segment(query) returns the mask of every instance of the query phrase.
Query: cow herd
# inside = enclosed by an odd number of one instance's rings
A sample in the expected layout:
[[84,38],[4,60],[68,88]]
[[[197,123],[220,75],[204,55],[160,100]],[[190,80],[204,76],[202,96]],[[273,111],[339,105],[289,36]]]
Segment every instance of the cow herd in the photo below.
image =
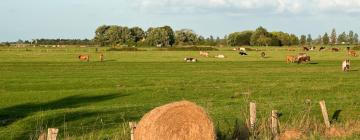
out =
[[[287,55],[286,58],[286,63],[296,63],[298,64],[307,63],[311,61],[311,57],[308,54],[304,53],[299,53],[296,55]],[[350,61],[351,60],[347,59],[342,63],[342,71],[346,72],[349,71],[350,71]],[[347,55],[350,56],[356,57],[359,55],[358,54],[355,50],[351,50],[351,48],[349,47],[347,47]],[[246,51],[246,48],[235,48],[232,50],[237,51],[238,51],[239,55],[248,55]],[[184,58],[184,61],[189,62],[196,62],[199,60],[196,58],[191,57],[188,57]],[[302,50],[305,52],[310,51],[314,51],[318,48],[314,47],[302,47]],[[210,57],[210,53],[205,51],[200,51],[200,56],[206,57]],[[340,48],[336,48],[334,47],[329,49],[333,52],[339,52],[340,50]],[[216,58],[224,58],[226,57],[222,54],[219,54],[214,56]],[[261,52],[260,54],[261,58],[266,58],[266,54],[265,52]],[[317,50],[322,51],[326,50],[326,48],[325,47],[321,47]],[[296,51],[296,49],[292,48],[287,48],[287,51]]]

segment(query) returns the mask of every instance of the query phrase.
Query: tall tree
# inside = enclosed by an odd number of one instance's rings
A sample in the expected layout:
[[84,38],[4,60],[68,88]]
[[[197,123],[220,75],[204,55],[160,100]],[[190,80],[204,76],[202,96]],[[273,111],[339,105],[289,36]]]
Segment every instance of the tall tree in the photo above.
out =
[[198,38],[196,33],[193,30],[189,29],[182,29],[175,32],[175,41],[177,45],[193,45],[197,43],[198,42]]
[[348,40],[349,44],[354,44],[354,32],[351,30],[350,29],[348,36]]
[[266,29],[260,26],[260,27],[257,28],[252,35],[250,39],[250,44],[254,46],[258,45],[261,46],[266,46],[270,45],[271,41],[271,36]]
[[324,45],[328,45],[330,42],[330,40],[328,34],[329,33],[325,33],[322,38],[323,42]]
[[338,37],[337,42],[342,44],[346,44],[348,40],[347,38],[347,34],[345,32],[341,33]]
[[290,35],[291,45],[299,45],[299,39],[295,34],[292,34]]
[[134,41],[137,42],[143,40],[145,37],[145,32],[139,27],[132,27],[131,29],[130,27],[131,34],[133,38]]
[[305,35],[301,35],[300,39],[300,43],[301,45],[305,45],[307,40],[306,41],[306,36]]
[[335,28],[332,29],[331,38],[330,36],[331,40],[331,44],[334,45],[335,45],[337,40],[337,36]]
[[231,46],[235,46],[250,45],[250,39],[253,33],[253,31],[245,31],[241,32],[237,32],[229,34],[229,36],[227,38],[227,44]]
[[353,44],[359,44],[359,38],[357,37],[359,37],[357,33],[355,33],[354,36]]
[[313,40],[312,39],[311,34],[308,34],[307,38],[307,42],[306,40],[307,44],[311,45]]

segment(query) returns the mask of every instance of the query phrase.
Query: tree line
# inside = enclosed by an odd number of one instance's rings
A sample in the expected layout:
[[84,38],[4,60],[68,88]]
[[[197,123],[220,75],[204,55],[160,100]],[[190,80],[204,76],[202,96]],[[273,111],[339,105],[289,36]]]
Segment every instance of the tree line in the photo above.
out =
[[260,26],[255,30],[249,30],[231,33],[222,38],[210,36],[206,38],[197,34],[192,29],[182,29],[174,31],[170,26],[154,27],[150,27],[145,31],[139,27],[130,27],[114,25],[102,25],[97,28],[95,32],[95,37],[92,39],[35,39],[31,41],[22,41],[1,43],[0,46],[5,46],[11,44],[24,44],[47,45],[88,45],[111,46],[125,45],[128,46],[146,46],[169,47],[176,45],[178,46],[189,45],[225,46],[275,46],[314,45],[318,45],[359,44],[359,38],[358,34],[353,32],[352,30],[347,33],[343,32],[337,35],[336,30],[333,28],[331,34],[325,33],[319,36],[314,40],[311,35],[302,35],[299,37],[294,34],[279,31],[273,32],[269,32],[265,28]]

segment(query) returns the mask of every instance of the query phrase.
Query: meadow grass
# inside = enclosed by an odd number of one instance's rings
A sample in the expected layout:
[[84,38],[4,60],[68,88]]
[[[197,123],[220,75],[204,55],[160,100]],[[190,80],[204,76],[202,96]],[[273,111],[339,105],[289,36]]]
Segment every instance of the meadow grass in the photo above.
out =
[[[61,129],[58,136],[62,139],[129,139],[128,121],[139,121],[144,114],[155,107],[168,103],[181,100],[189,100],[205,108],[213,121],[219,133],[225,135],[222,139],[231,139],[235,120],[243,122],[248,118],[248,105],[250,101],[256,102],[259,121],[265,129],[271,110],[277,109],[283,114],[280,118],[281,128],[302,128],[306,121],[311,121],[306,124],[312,129],[323,126],[318,101],[325,100],[330,115],[337,110],[342,110],[337,125],[360,120],[359,72],[360,66],[360,57],[348,57],[345,52],[318,51],[308,52],[312,60],[309,64],[285,64],[286,55],[295,55],[301,51],[289,52],[284,48],[272,47],[264,48],[256,47],[267,53],[267,58],[260,58],[260,51],[250,51],[248,56],[241,56],[229,48],[222,48],[218,51],[211,51],[209,55],[223,54],[227,57],[223,59],[199,57],[198,51],[156,51],[149,48],[143,48],[144,51],[106,51],[107,47],[98,49],[105,54],[105,62],[99,62],[99,54],[92,48],[0,48],[0,139],[36,139],[39,134],[47,128],[53,127]],[[346,73],[341,71],[341,62],[347,58],[351,58],[351,71]],[[309,131],[306,135],[315,139],[323,137],[320,131]],[[90,54],[90,62],[81,62],[76,58],[80,54]],[[183,57],[195,57],[199,59],[198,63],[183,63]],[[345,138],[352,139],[359,138],[359,132]],[[267,138],[268,134],[262,132],[260,137]]]

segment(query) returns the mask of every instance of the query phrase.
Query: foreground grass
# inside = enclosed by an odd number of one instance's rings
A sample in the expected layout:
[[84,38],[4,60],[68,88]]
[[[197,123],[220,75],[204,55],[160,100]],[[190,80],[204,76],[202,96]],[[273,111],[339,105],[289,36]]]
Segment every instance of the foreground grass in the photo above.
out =
[[[321,114],[318,105],[318,100],[325,100],[329,113],[342,109],[338,122],[339,126],[347,122],[360,120],[359,72],[360,58],[352,58],[352,71],[348,73],[340,72],[341,61],[347,58],[345,52],[333,53],[329,51],[321,52],[308,52],[313,60],[311,64],[287,64],[283,61],[286,55],[294,54],[298,52],[288,52],[283,49],[273,48],[264,49],[269,57],[265,59],[260,58],[260,52],[249,52],[250,56],[239,56],[236,52],[224,50],[214,52],[210,54],[225,54],[227,59],[201,58],[199,63],[184,63],[182,59],[188,56],[199,57],[198,52],[190,51],[179,52],[157,51],[117,52],[105,52],[107,62],[99,62],[93,48],[77,49],[31,49],[26,51],[22,49],[4,49],[0,50],[0,139],[36,139],[40,132],[50,127],[60,128],[60,138],[73,139],[129,139],[128,121],[137,121],[147,112],[153,108],[172,101],[187,100],[195,102],[205,108],[220,132],[230,138],[232,133],[235,120],[245,121],[247,117],[248,102],[252,101],[257,103],[258,115],[259,120],[266,121],[272,109],[279,110],[283,114],[280,120],[283,128],[288,128],[290,123],[292,127],[302,127],[300,122],[306,113],[311,117],[306,119],[322,126]],[[80,54],[91,54],[91,63],[79,62],[75,57]],[[316,135],[313,137],[322,137],[320,131],[308,135]],[[357,139],[359,135],[355,134],[348,137],[350,139]]]

